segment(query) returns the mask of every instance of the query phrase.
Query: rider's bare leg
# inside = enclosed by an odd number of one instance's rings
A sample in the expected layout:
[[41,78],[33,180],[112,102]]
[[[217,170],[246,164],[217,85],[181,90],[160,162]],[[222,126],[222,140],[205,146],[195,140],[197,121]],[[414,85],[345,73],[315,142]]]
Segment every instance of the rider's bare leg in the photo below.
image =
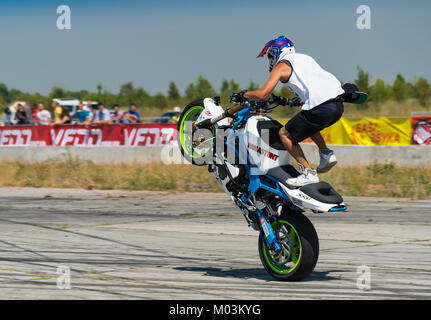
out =
[[282,142],[285,147],[295,160],[299,163],[305,168],[311,169],[311,167],[306,159],[302,149],[299,144],[293,144],[290,134],[284,127],[282,127],[279,132],[280,137]]
[[320,150],[323,150],[328,149],[326,144],[320,132],[318,132],[310,136],[310,137],[315,144],[317,145]]

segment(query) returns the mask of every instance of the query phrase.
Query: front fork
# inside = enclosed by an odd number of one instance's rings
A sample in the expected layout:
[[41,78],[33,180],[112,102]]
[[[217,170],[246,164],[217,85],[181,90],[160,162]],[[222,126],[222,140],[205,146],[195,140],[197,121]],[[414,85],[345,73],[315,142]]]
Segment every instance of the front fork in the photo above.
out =
[[273,229],[271,225],[267,220],[261,210],[256,210],[256,211],[261,228],[261,232],[263,232],[265,241],[268,246],[268,248],[273,250],[276,252],[280,251],[281,249],[280,245],[279,245]]

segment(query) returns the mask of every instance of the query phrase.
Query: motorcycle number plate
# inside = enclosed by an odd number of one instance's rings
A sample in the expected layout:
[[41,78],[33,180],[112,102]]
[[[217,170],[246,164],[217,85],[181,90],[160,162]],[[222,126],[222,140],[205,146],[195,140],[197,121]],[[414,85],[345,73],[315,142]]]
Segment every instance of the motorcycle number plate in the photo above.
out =
[[269,233],[266,223],[265,219],[262,217],[260,220],[265,236],[268,237]]

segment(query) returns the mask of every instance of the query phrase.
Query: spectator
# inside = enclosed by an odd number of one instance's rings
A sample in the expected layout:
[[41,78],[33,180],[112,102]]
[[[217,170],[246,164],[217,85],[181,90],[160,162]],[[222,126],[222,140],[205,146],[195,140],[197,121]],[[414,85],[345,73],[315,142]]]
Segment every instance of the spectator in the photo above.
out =
[[179,106],[175,107],[173,111],[175,112],[174,116],[169,120],[169,124],[177,124],[179,120],[181,114],[181,110]]
[[136,110],[137,108],[135,104],[131,104],[129,109],[125,115],[123,117],[123,122],[126,123],[139,123],[140,121],[140,115]]
[[84,104],[82,103],[81,102],[78,106],[78,110],[76,115],[77,117],[77,121],[74,123],[78,125],[83,125],[90,124],[90,111],[86,110]]
[[41,125],[49,125],[51,122],[51,115],[49,111],[45,109],[44,110],[44,106],[42,103],[38,105],[37,119],[38,119],[37,123]]
[[90,123],[93,124],[97,124],[100,122],[97,119],[98,109],[95,107],[94,106],[91,110],[90,119]]
[[121,123],[123,118],[124,112],[120,110],[118,105],[117,104],[113,106],[113,111],[111,111],[111,115],[110,113],[112,123]]
[[111,124],[111,117],[110,112],[106,109],[105,108],[103,103],[99,103],[98,108],[99,108],[96,119],[102,124]]
[[24,102],[23,107],[27,115],[27,124],[32,124],[34,123],[33,118],[33,112],[32,108],[29,107],[26,102]]
[[25,107],[21,104],[19,104],[18,103],[17,108],[15,115],[15,119],[16,119],[18,125],[22,125],[29,124],[28,115],[24,108]]
[[4,125],[13,125],[12,118],[12,112],[9,107],[6,107],[4,110],[5,116],[4,114],[3,121]]
[[62,118],[61,117],[63,111],[61,107],[60,107],[58,102],[54,101],[53,100],[51,105],[54,115],[54,123],[56,123],[60,122]]
[[71,124],[72,121],[69,110],[67,107],[63,107],[65,108],[62,108],[62,113],[60,115],[60,120],[54,123],[55,124]]
[[87,101],[87,104],[85,108],[83,108],[89,112],[91,112],[93,108],[92,101]]

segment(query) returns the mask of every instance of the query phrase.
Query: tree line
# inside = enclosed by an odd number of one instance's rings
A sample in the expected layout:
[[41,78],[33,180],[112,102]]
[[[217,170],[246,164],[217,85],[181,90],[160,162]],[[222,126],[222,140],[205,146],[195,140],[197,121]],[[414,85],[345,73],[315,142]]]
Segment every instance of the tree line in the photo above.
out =
[[[100,84],[96,86],[96,91],[81,90],[77,92],[54,86],[48,94],[22,92],[14,88],[9,89],[6,84],[0,82],[0,105],[1,109],[17,100],[24,101],[29,105],[41,103],[48,107],[53,98],[74,98],[83,101],[88,100],[102,102],[109,108],[115,104],[126,107],[133,103],[140,108],[158,108],[162,110],[176,106],[184,106],[191,101],[205,97],[212,97],[219,94],[223,103],[227,103],[229,96],[232,92],[237,92],[243,89],[234,79],[222,81],[220,88],[216,89],[207,79],[200,75],[195,82],[189,84],[182,94],[174,81],[170,82],[166,93],[159,93],[152,95],[142,87],[136,86],[131,81],[121,85],[118,93],[110,92]],[[416,98],[421,105],[427,104],[431,97],[431,86],[425,78],[420,77],[413,82],[407,82],[402,75],[398,74],[392,84],[387,83],[379,77],[372,85],[369,73],[358,67],[358,72],[354,82],[360,90],[369,94],[368,104],[393,100],[402,101],[409,98]],[[284,86],[277,94],[287,97],[292,97],[293,93]],[[245,89],[252,90],[257,89],[258,85],[251,80]]]

